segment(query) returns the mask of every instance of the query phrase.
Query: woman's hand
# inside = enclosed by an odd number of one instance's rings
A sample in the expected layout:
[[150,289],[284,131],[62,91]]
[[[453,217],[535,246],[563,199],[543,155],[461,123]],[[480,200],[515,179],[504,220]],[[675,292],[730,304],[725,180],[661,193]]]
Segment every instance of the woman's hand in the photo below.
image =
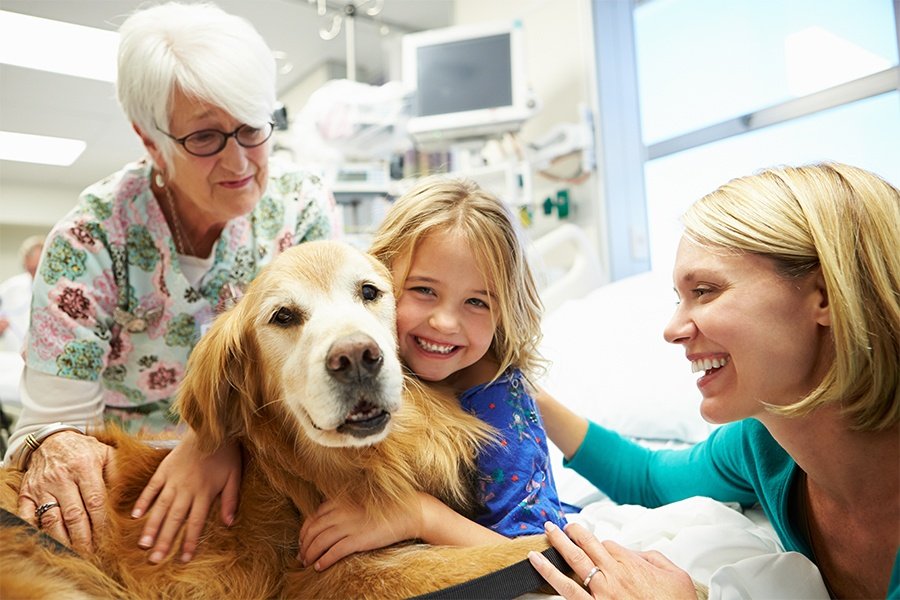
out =
[[329,500],[321,504],[315,515],[304,520],[300,533],[300,546],[298,558],[305,567],[312,564],[317,571],[326,569],[341,559],[353,553],[382,548],[400,541],[417,538],[421,527],[421,507],[419,502],[414,502],[406,511],[396,513],[388,518],[374,518],[366,513],[361,507],[351,506],[336,500]]
[[[634,552],[612,541],[601,542],[582,526],[575,524],[567,525],[564,532],[548,521],[545,527],[548,538],[572,568],[577,582],[560,572],[541,554],[531,551],[528,556],[532,565],[557,592],[568,600],[598,598],[634,599],[655,598],[697,600],[697,593],[691,577],[658,552]],[[587,586],[580,584],[590,576]]]
[[[18,513],[20,517],[37,526],[59,541],[74,548],[78,552],[92,552],[92,529],[101,527],[106,517],[106,490],[104,482],[104,472],[110,463],[113,448],[100,442],[95,437],[69,431],[65,431],[49,436],[31,455],[28,468],[23,475],[18,501]],[[38,523],[35,512],[38,507],[51,502],[57,502],[58,506],[46,510]]]
[[132,518],[140,518],[151,505],[139,543],[142,548],[152,548],[149,561],[157,564],[164,559],[183,525],[187,524],[180,559],[183,563],[190,561],[197,547],[210,507],[221,493],[221,520],[227,526],[232,525],[237,508],[242,464],[239,442],[229,442],[210,454],[202,453],[197,446],[194,432],[190,430],[183,439],[163,460],[137,500],[132,511]]

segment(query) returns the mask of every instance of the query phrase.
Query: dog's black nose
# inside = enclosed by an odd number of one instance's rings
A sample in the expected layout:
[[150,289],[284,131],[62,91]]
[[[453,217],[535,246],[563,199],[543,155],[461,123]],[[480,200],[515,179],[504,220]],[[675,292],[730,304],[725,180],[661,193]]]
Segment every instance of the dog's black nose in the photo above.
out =
[[347,383],[366,380],[378,374],[383,363],[383,356],[377,343],[367,334],[357,332],[343,337],[335,341],[329,349],[326,359],[326,368],[330,375],[342,383]]

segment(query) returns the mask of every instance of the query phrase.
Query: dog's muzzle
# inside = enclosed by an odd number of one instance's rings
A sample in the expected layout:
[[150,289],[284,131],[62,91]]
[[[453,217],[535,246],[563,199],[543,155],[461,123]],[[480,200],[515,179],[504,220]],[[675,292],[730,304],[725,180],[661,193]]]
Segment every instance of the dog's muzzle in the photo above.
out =
[[352,404],[352,408],[344,422],[336,428],[338,432],[362,438],[376,434],[384,429],[391,417],[390,413],[380,406],[380,402],[369,399],[369,395],[380,396],[380,386],[378,376],[384,363],[384,357],[380,347],[368,334],[356,332],[336,340],[329,349],[326,358],[326,369],[336,384],[345,389],[346,395]]

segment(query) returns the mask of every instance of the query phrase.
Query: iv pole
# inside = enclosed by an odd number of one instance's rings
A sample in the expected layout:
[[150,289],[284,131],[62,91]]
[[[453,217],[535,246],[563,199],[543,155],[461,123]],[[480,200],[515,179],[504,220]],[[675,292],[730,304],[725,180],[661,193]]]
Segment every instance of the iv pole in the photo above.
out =
[[[359,8],[370,2],[374,2],[374,6],[365,11],[368,16],[373,17],[381,12],[385,0],[364,0],[358,5],[351,1],[343,6],[343,15],[338,13],[333,15],[330,29],[319,28],[319,35],[324,40],[331,40],[339,35],[342,23],[346,18],[346,78],[351,81],[356,81],[355,34],[355,19]],[[327,0],[307,0],[311,3],[317,1],[317,13],[320,17],[325,16],[327,9]]]
[[346,76],[349,81],[356,81],[355,39],[355,30],[356,6],[351,2],[344,7],[344,11],[346,16],[346,30],[345,34],[346,46]]

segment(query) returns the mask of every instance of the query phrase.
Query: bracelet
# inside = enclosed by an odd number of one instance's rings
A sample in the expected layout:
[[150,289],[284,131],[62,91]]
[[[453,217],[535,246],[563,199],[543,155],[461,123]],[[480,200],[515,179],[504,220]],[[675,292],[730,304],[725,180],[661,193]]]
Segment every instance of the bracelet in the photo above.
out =
[[45,439],[56,433],[67,431],[75,431],[82,434],[86,434],[83,428],[60,422],[56,422],[45,426],[38,430],[27,435],[22,445],[13,458],[13,467],[20,471],[24,471],[33,452],[38,449]]

